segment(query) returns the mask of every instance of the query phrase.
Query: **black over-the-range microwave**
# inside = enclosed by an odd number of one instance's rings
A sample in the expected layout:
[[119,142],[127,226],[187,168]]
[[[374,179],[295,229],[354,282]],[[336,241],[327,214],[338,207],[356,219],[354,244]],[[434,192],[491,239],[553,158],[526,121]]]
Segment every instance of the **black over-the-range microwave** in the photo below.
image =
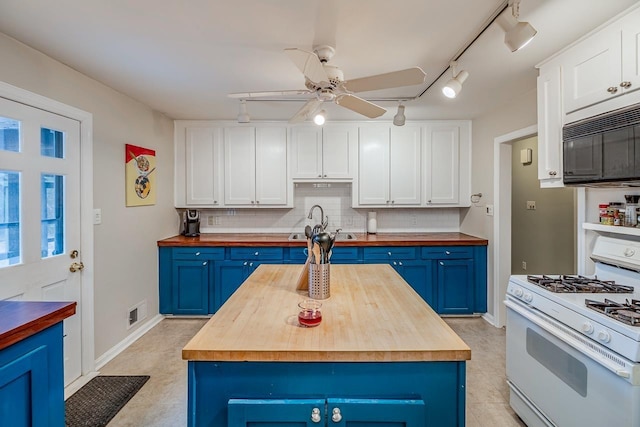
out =
[[640,103],[627,107],[568,124],[563,127],[563,182],[567,185],[602,186],[640,186]]

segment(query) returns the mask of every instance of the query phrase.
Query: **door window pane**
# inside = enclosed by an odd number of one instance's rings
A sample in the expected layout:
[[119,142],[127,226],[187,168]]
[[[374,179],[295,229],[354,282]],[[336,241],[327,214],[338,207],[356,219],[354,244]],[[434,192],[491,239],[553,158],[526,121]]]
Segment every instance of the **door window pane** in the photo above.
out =
[[19,263],[21,262],[20,243],[20,212],[19,208],[20,190],[20,172],[0,171],[0,268]]
[[64,239],[64,175],[41,174],[41,257],[45,258],[64,253],[65,244]]
[[20,128],[20,123],[19,121],[3,117],[0,117],[0,150],[19,152],[20,150],[19,138]]
[[41,128],[41,155],[43,156],[59,158],[64,158],[64,136],[63,132],[45,128]]

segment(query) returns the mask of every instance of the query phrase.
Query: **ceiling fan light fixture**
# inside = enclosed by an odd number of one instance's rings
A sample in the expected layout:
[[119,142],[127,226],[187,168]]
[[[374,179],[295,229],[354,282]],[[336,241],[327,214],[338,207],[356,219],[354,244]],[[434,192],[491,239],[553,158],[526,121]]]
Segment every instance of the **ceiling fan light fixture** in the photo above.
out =
[[246,100],[241,100],[240,102],[240,106],[239,113],[237,117],[237,122],[240,123],[249,123],[250,121],[250,117],[247,111]]
[[452,70],[453,78],[448,81],[442,89],[444,95],[449,98],[455,98],[459,94],[462,89],[463,84],[469,76],[469,74],[465,69],[457,73],[457,64],[454,60],[450,63],[450,67]]
[[314,116],[313,120],[316,125],[320,126],[324,124],[326,120],[326,112],[324,109],[322,110],[316,114]]
[[537,31],[532,25],[527,22],[521,22],[518,20],[519,14],[519,8],[520,0],[513,0],[509,7],[495,20],[505,33],[504,43],[509,48],[511,52],[515,52],[521,49],[531,42],[534,37],[537,33]]
[[396,126],[402,126],[405,124],[406,118],[404,113],[405,107],[401,102],[398,106],[397,112],[393,119],[393,124]]

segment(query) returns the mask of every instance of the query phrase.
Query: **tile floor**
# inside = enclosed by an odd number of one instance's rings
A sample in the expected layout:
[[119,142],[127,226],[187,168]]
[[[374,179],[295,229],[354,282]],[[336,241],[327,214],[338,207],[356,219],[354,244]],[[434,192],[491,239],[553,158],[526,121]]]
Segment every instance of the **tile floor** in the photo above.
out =
[[[165,319],[101,369],[100,373],[106,375],[150,375],[150,380],[110,422],[108,427],[178,427],[186,425],[186,362],[181,359],[181,349],[196,332],[206,323],[206,319]],[[508,388],[505,381],[505,331],[492,326],[480,318],[446,318],[445,320],[472,349],[472,360],[467,363],[467,427],[526,427],[513,412],[508,404]]]

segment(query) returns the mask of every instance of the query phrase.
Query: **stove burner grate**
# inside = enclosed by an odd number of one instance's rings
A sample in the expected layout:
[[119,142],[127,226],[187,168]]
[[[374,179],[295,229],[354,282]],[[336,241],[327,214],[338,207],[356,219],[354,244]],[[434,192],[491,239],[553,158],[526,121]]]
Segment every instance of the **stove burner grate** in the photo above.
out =
[[631,326],[640,326],[640,300],[625,300],[625,303],[619,303],[608,299],[604,299],[604,302],[586,299],[585,304],[587,307],[597,312],[602,313],[616,320]]
[[533,275],[528,275],[527,280],[532,283],[549,291],[557,293],[634,293],[634,287],[617,284],[613,281],[598,280],[597,278],[590,278],[578,275],[565,275],[551,276],[543,275],[539,276]]

